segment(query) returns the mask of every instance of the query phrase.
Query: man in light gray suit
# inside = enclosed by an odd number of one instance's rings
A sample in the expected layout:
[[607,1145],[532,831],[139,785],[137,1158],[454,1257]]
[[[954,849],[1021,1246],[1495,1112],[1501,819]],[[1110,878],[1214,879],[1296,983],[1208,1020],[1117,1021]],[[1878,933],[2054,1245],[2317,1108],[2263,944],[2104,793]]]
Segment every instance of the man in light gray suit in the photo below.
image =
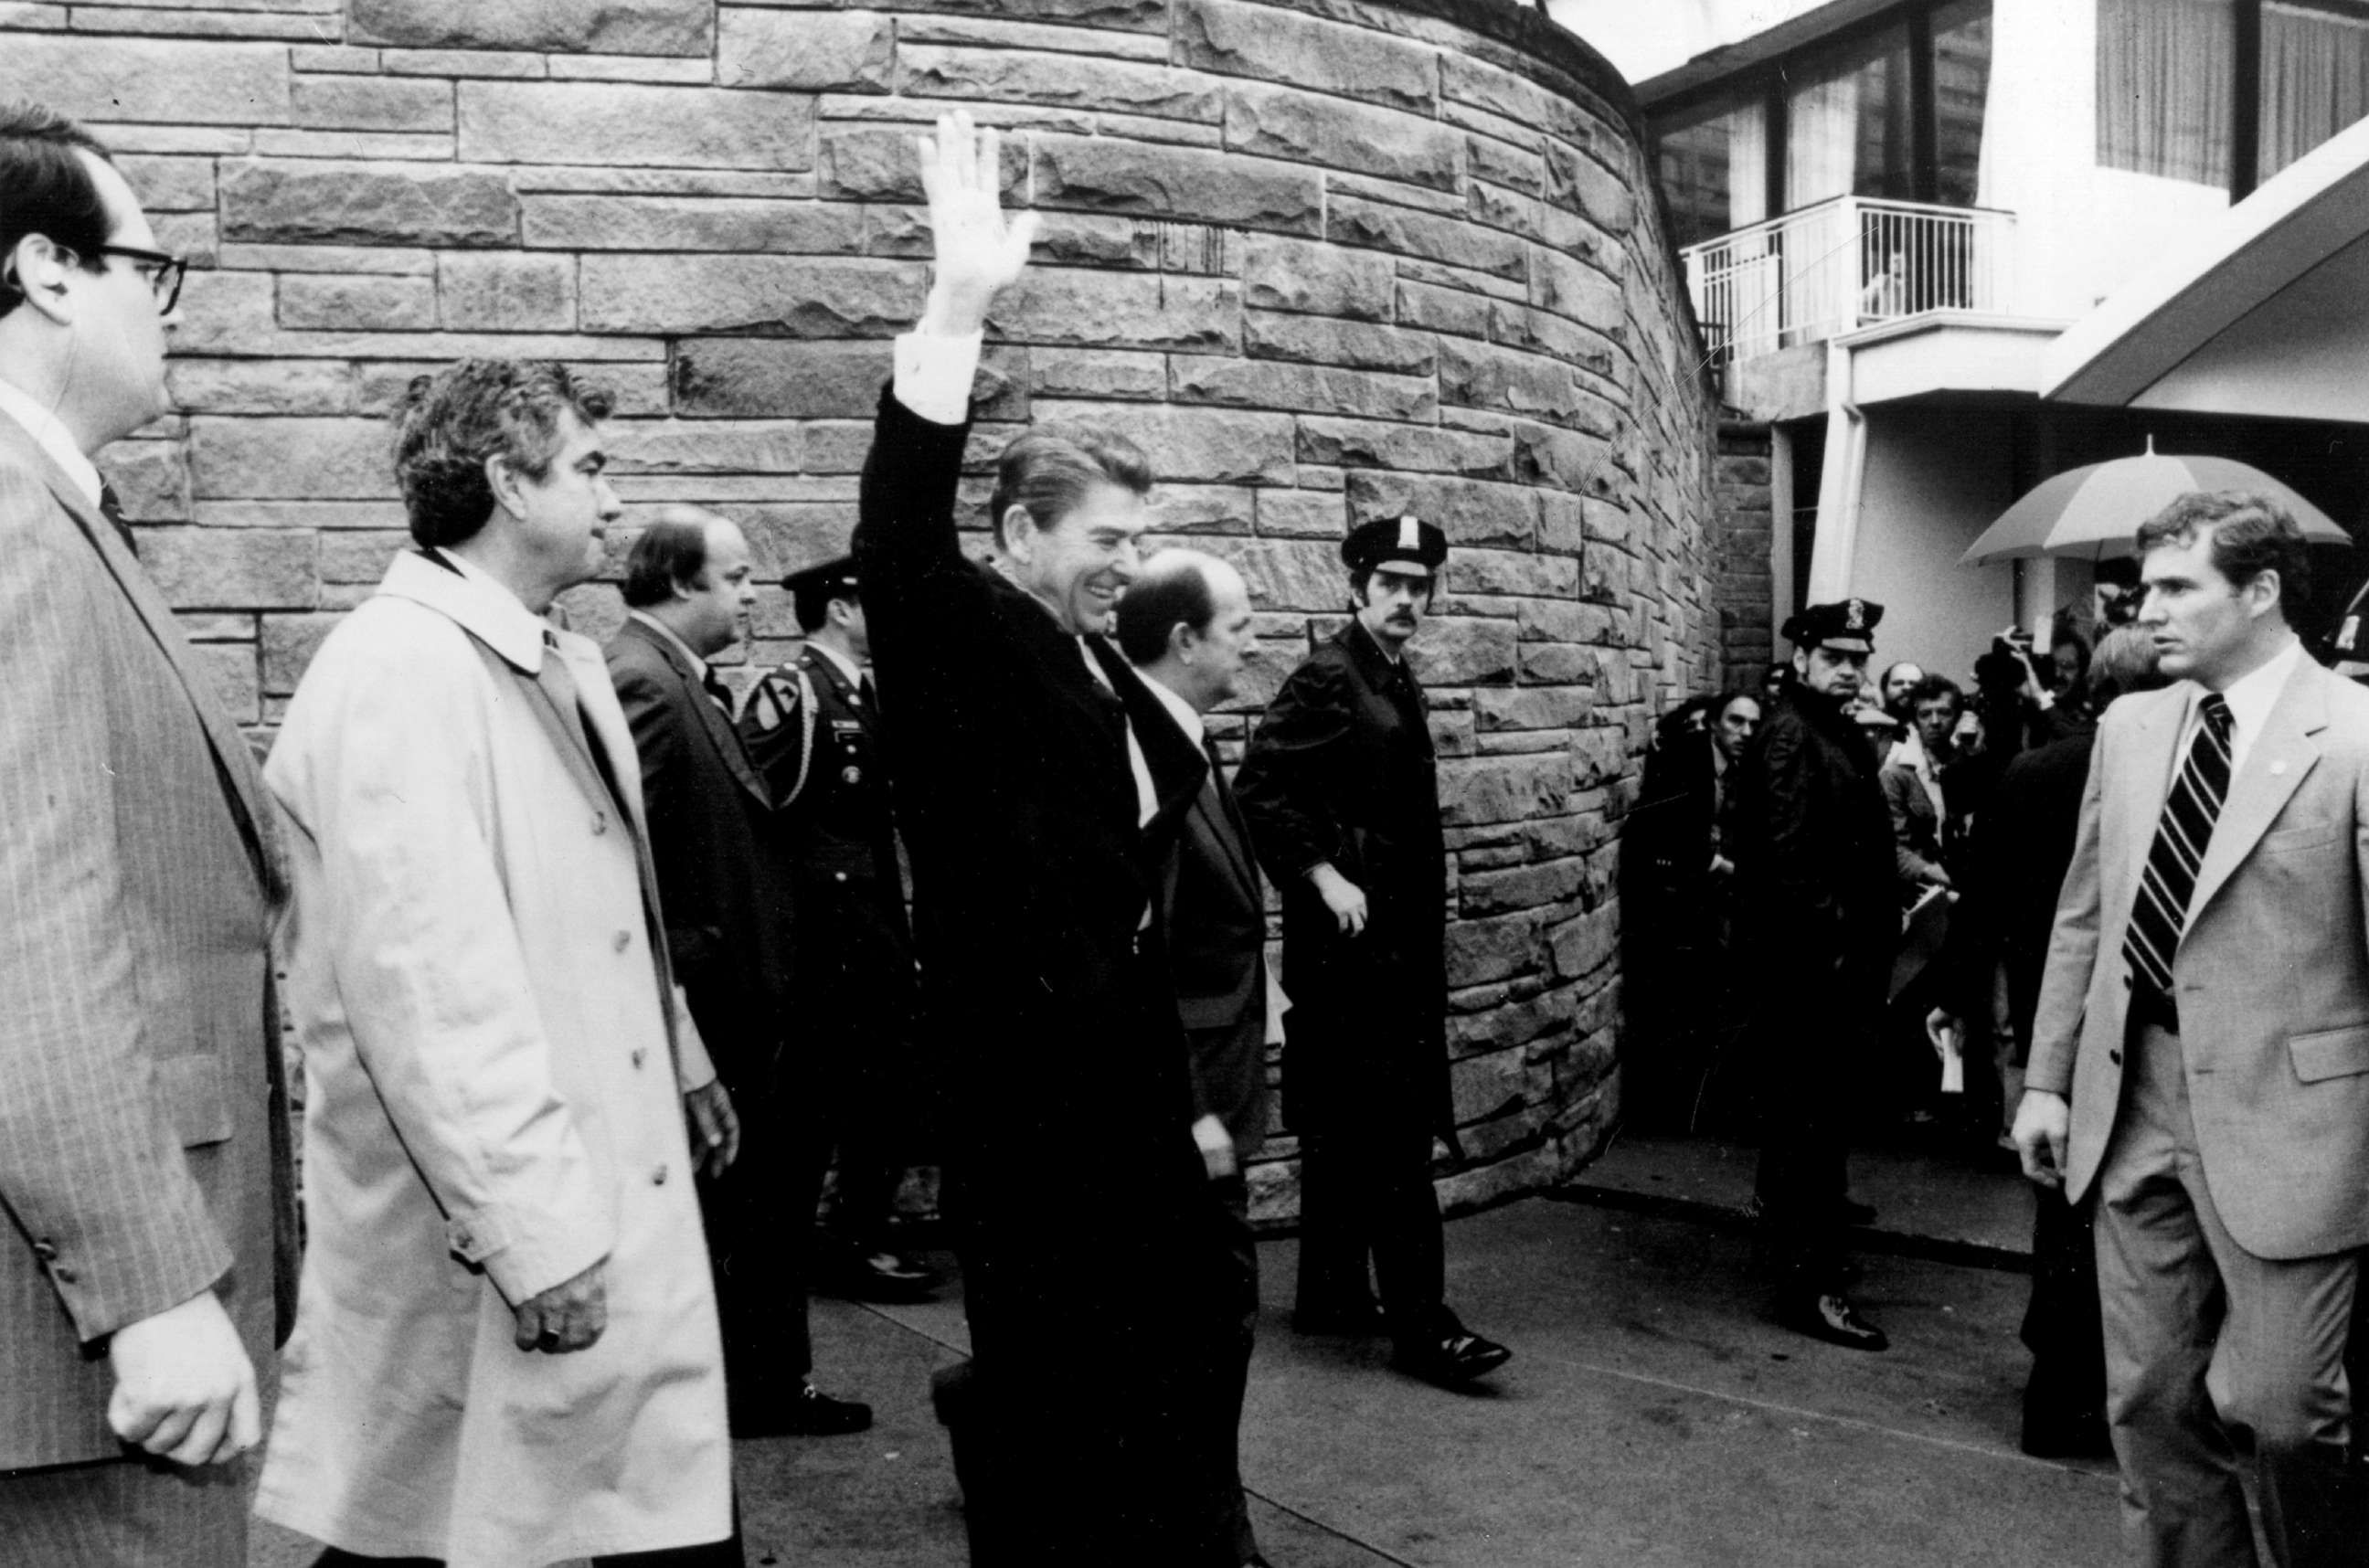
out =
[[258,1439],[258,1382],[292,1301],[292,1193],[268,943],[279,890],[267,805],[246,741],[214,700],[169,611],[132,555],[90,454],[165,413],[164,351],[181,278],[100,144],[63,116],[21,103],[0,106],[0,1198],[13,1220],[0,1235],[0,1557],[44,1564],[245,1565],[246,1450]]
[[2265,1538],[2280,1568],[2357,1562],[2369,1527],[2369,1493],[2346,1452],[2354,1411],[2343,1361],[2369,1219],[2369,692],[2332,677],[2307,658],[2291,627],[2308,603],[2310,555],[2292,517],[2259,496],[2185,495],[2139,531],[2146,599],[2139,617],[2177,685],[2117,701],[2103,718],[2048,955],[2016,1138],[2027,1173],[2079,1200],[2093,1192],[2112,1429],[2137,1560],[2155,1568],[2225,1568],[2256,1562],[2238,1456],[2250,1448]]

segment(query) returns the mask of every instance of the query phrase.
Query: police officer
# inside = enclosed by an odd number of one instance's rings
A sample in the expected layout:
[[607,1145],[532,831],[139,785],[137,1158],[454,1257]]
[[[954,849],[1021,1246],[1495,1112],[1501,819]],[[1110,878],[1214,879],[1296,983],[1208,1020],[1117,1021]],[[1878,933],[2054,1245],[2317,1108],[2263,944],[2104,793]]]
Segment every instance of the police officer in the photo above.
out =
[[1768,1249],[1779,1270],[1779,1321],[1826,1342],[1870,1351],[1886,1348],[1887,1339],[1844,1295],[1848,1084],[1871,1057],[1901,927],[1890,819],[1873,747],[1848,710],[1864,681],[1882,605],[1854,599],[1808,607],[1783,624],[1796,677],[1736,763],[1737,930],[1762,1012],[1756,1022],[1764,1129],[1757,1193]]
[[936,1281],[930,1272],[898,1253],[888,1230],[898,1190],[926,1108],[914,1088],[917,988],[887,787],[876,756],[877,712],[868,672],[869,644],[852,557],[841,555],[785,578],[806,644],[797,659],[769,673],[754,690],[739,723],[753,759],[768,779],[795,871],[795,1013],[799,1052],[808,1063],[818,1114],[810,1119],[812,1177],[818,1187],[835,1145],[840,1156],[833,1227],[840,1243],[824,1276],[844,1293],[879,1301],[925,1299]]
[[[1443,1236],[1430,1171],[1435,1136],[1458,1155],[1445,1039],[1445,855],[1425,700],[1405,657],[1448,552],[1439,528],[1407,516],[1366,522],[1344,542],[1353,618],[1287,678],[1249,747],[1235,786],[1259,858],[1284,895],[1283,985],[1291,1004],[1286,1015],[1285,1112],[1302,1142],[1302,1234],[1294,1327],[1303,1333],[1390,1333],[1401,1369],[1442,1385],[1462,1385],[1503,1365],[1511,1352],[1468,1331],[1444,1302]],[[1369,1254],[1380,1280],[1379,1314],[1367,1276]]]

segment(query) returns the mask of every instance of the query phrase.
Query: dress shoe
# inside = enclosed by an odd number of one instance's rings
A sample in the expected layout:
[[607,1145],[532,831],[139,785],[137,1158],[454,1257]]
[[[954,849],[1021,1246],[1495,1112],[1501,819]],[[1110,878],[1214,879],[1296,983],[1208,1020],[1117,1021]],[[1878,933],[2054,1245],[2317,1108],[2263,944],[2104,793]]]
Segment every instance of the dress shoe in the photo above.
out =
[[2109,1426],[2101,1411],[2042,1413],[2027,1408],[2021,1427],[2020,1447],[2022,1452],[2031,1457],[2050,1459],[2113,1458]]
[[1844,1347],[1868,1351],[1882,1351],[1888,1348],[1888,1339],[1882,1330],[1860,1314],[1848,1299],[1839,1293],[1805,1291],[1790,1296],[1778,1310],[1779,1322],[1812,1337]]
[[1878,1211],[1875,1206],[1846,1197],[1837,1203],[1837,1213],[1841,1222],[1848,1226],[1861,1226],[1871,1224],[1877,1217]]
[[908,1303],[930,1300],[940,1281],[934,1272],[893,1251],[884,1250],[866,1253],[850,1253],[839,1273],[837,1293],[853,1299],[887,1303]]
[[1442,1387],[1454,1388],[1464,1386],[1503,1366],[1513,1354],[1507,1347],[1459,1329],[1440,1337],[1399,1345],[1392,1365],[1406,1373]]
[[1301,1307],[1295,1310],[1290,1322],[1295,1333],[1315,1336],[1371,1337],[1386,1332],[1386,1322],[1379,1304],[1369,1301],[1323,1307]]
[[873,1424],[873,1411],[867,1403],[838,1400],[823,1395],[809,1383],[787,1399],[764,1405],[734,1403],[729,1423],[731,1436],[740,1439],[788,1436],[823,1436],[845,1435],[867,1430]]

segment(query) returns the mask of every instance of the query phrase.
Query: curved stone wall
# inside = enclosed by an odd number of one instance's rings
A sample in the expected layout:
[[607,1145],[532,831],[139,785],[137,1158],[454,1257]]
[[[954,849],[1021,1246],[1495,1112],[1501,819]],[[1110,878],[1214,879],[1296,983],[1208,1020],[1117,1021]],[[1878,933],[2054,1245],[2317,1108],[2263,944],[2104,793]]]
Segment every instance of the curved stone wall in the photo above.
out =
[[[0,6],[0,95],[38,95],[102,128],[171,246],[198,256],[170,378],[185,413],[107,454],[150,564],[244,721],[266,730],[335,614],[366,593],[402,539],[380,416],[418,370],[469,352],[557,357],[593,369],[620,393],[616,471],[628,499],[705,501],[744,519],[771,573],[842,544],[890,335],[919,312],[928,250],[908,137],[953,103],[1005,128],[1009,191],[1047,215],[1038,268],[997,316],[982,384],[981,459],[1029,420],[1081,416],[1112,420],[1147,446],[1163,476],[1162,526],[1242,564],[1262,611],[1266,692],[1343,603],[1335,545],[1350,522],[1412,509],[1443,524],[1457,546],[1420,661],[1433,696],[1451,846],[1457,1105],[1475,1162],[1443,1188],[1455,1203],[1550,1184],[1595,1150],[1613,1112],[1618,1000],[1612,832],[1654,711],[1715,673],[1716,631],[1704,604],[1713,427],[1690,322],[1627,92],[1593,51],[1510,0],[977,0],[807,9],[695,0],[241,0],[242,9]],[[1295,1177],[1288,1137],[1256,1174],[1261,1214],[1289,1213]],[[760,606],[760,661],[782,657],[795,628],[780,594]],[[590,589],[574,608],[598,631],[617,614],[612,589]]]

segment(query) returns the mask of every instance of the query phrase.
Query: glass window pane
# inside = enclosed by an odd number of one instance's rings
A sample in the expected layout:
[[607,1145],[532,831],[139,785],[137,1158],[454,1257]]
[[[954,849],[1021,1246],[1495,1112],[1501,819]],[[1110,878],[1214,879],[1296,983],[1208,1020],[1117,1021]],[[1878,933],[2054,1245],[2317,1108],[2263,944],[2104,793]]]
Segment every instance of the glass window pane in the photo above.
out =
[[2230,184],[2234,37],[2233,0],[2098,0],[2097,163],[2104,166],[2226,188]]
[[2259,178],[2268,177],[2369,113],[2369,15],[2268,1],[2262,7]]
[[1792,74],[1788,96],[1785,200],[1789,212],[1844,194],[1906,199],[1913,193],[1906,29],[1889,28],[1843,52],[1812,59]]
[[1670,205],[1677,246],[1686,246],[1755,223],[1766,215],[1766,161],[1765,110],[1757,99],[1746,104],[1711,107],[1656,130],[1659,177]]
[[1991,0],[1959,0],[1940,7],[1933,17],[1937,200],[1946,206],[1973,206],[1979,202],[1980,146],[1990,72],[1991,48]]

